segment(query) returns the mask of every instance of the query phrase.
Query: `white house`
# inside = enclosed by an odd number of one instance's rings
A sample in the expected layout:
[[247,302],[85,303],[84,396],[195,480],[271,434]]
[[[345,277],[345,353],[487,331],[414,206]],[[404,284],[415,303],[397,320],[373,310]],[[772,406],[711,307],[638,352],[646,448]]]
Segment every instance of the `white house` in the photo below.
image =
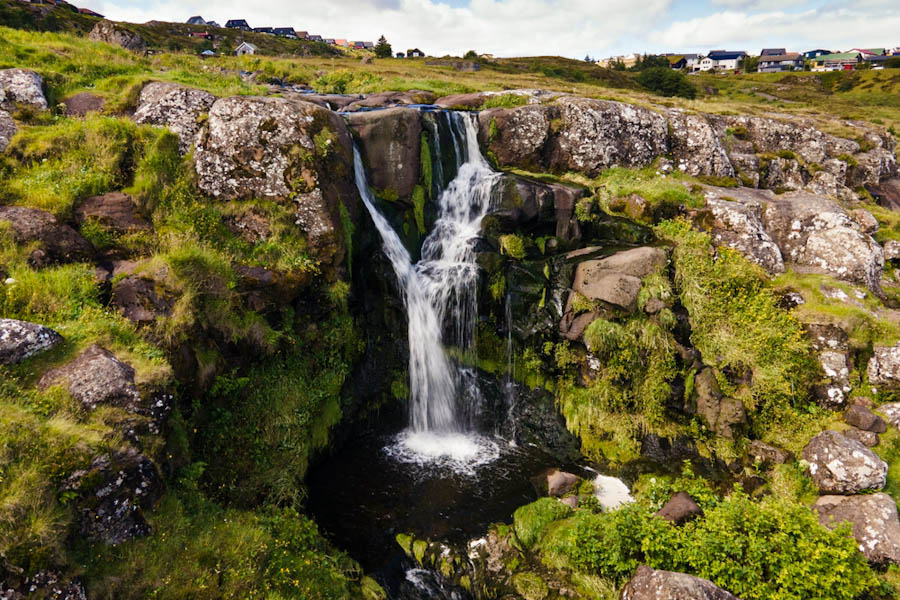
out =
[[714,50],[701,60],[699,64],[699,70],[703,71],[718,70],[734,70],[739,69],[742,62],[747,55],[746,51],[736,51]]
[[256,53],[258,49],[255,45],[247,42],[243,42],[235,49],[234,53],[236,56],[251,55]]

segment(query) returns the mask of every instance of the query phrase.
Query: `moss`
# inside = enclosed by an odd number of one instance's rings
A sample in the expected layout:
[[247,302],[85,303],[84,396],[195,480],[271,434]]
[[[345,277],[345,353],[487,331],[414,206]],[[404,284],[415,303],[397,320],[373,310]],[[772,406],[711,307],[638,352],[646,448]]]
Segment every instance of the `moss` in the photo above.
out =
[[495,94],[487,97],[481,105],[479,110],[485,110],[493,108],[513,108],[525,105],[529,102],[527,96],[520,94]]
[[489,129],[488,142],[493,143],[496,139],[499,133],[499,131],[496,120],[495,118],[492,118],[489,125]]
[[417,539],[412,544],[412,554],[414,558],[419,565],[424,565],[423,561],[427,550],[428,544],[426,541]]
[[412,198],[414,215],[417,230],[420,235],[424,235],[426,231],[424,210],[425,206],[425,191],[422,186],[416,185],[413,190]]
[[420,139],[420,163],[421,183],[424,188],[428,198],[432,198],[433,188],[433,169],[430,144],[428,136],[423,132]]
[[527,572],[514,575],[512,579],[514,587],[524,600],[543,600],[549,596],[549,589],[547,585],[540,576],[534,573]]
[[838,155],[838,159],[846,163],[848,167],[852,168],[858,166],[858,162],[856,160],[852,155],[848,154],[843,154],[839,156]]
[[497,272],[491,278],[490,286],[489,287],[492,299],[496,302],[502,301],[506,293],[506,279],[504,274]]
[[499,239],[501,253],[517,260],[523,260],[526,255],[524,239],[521,236],[514,234],[501,235]]
[[544,535],[547,527],[554,522],[565,518],[573,512],[570,508],[555,498],[542,498],[537,501],[519,508],[515,512],[513,516],[515,533],[518,540],[525,548],[532,548],[539,542]]
[[361,588],[363,600],[387,600],[387,594],[384,590],[375,580],[367,576],[362,578],[361,583]]

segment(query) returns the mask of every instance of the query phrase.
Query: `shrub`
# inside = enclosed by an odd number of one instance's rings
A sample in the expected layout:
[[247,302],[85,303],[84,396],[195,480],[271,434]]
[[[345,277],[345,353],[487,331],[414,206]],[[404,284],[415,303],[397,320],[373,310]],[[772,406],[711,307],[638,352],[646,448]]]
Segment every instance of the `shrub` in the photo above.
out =
[[531,548],[539,542],[545,533],[545,528],[552,523],[565,518],[571,514],[572,510],[566,505],[554,498],[545,497],[517,509],[513,516],[515,534],[520,543],[527,548]]
[[696,96],[696,89],[693,85],[682,72],[674,70],[668,67],[651,67],[640,72],[637,80],[643,86],[657,94],[668,97],[677,96],[693,100]]

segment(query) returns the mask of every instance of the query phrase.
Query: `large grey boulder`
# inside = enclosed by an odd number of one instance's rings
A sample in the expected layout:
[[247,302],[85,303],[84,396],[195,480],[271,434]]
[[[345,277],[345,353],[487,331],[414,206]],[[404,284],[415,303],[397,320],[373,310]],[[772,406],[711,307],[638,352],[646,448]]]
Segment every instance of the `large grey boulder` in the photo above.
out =
[[420,90],[410,90],[406,91],[390,91],[371,94],[347,104],[343,110],[350,112],[358,111],[362,109],[371,108],[384,108],[386,107],[431,104],[436,99],[436,95],[432,92]]
[[52,214],[41,210],[16,206],[0,206],[0,222],[6,221],[10,224],[15,241],[20,244],[39,242],[39,248],[32,253],[31,261],[34,266],[41,266],[48,263],[87,260],[93,255],[93,246],[71,227],[58,221]]
[[883,404],[875,409],[884,416],[888,424],[896,428],[900,428],[900,402],[891,403]]
[[389,200],[397,200],[411,205],[414,188],[418,184],[420,173],[420,150],[422,126],[419,111],[400,108],[393,108],[384,110],[354,113],[347,116],[348,125],[359,136],[360,148],[368,168],[369,184],[375,188],[380,194],[387,195]]
[[167,82],[151,82],[142,89],[133,119],[140,124],[149,124],[167,127],[179,136],[179,148],[183,153],[190,149],[201,126],[201,116],[209,111],[216,99],[212,94],[201,90]]
[[812,439],[802,452],[802,456],[809,464],[809,471],[820,492],[826,494],[850,495],[872,490],[879,490],[885,487],[888,465],[860,442],[848,438],[837,432],[828,430],[821,433]]
[[712,240],[715,245],[733,248],[771,274],[783,273],[785,268],[780,249],[765,230],[762,218],[762,202],[754,200],[740,202],[721,198],[727,191],[720,193],[712,191],[706,194],[706,210],[700,215],[701,225],[709,229]]
[[753,146],[757,153],[776,153],[782,151],[793,152],[807,162],[822,163],[829,155],[830,146],[836,144],[832,137],[818,130],[809,122],[798,120],[786,120],[752,116],[726,117],[729,127],[742,130],[744,136]]
[[803,189],[806,183],[799,162],[795,159],[775,158],[768,161],[765,170],[765,175],[760,182],[760,186],[783,193],[785,191],[795,191]]
[[17,132],[17,127],[13,119],[7,111],[0,109],[0,153],[4,152]]
[[48,109],[48,103],[43,91],[43,80],[36,72],[25,69],[15,68],[13,69],[0,70],[0,109],[13,110],[19,105],[27,106],[39,109]]
[[893,346],[875,346],[873,349],[873,355],[870,359],[867,368],[868,380],[870,384],[875,386],[896,387],[900,384],[900,343]]
[[638,567],[634,575],[621,592],[621,600],[737,600],[736,596],[718,587],[708,580],[681,573],[658,570],[643,565]]
[[831,275],[843,280],[863,285],[874,291],[880,291],[880,283],[884,262],[882,249],[872,237],[861,232],[858,226],[840,206],[827,198],[803,192],[794,192],[770,200],[766,205],[763,212],[764,225],[771,238],[779,245],[785,263]]
[[641,247],[617,253],[603,259],[580,262],[576,268],[572,294],[578,293],[591,300],[599,300],[620,308],[631,311],[635,309],[642,279],[666,264],[666,253],[659,248]]
[[875,148],[868,152],[857,154],[853,157],[856,164],[848,169],[847,182],[848,186],[855,188],[861,186],[874,185],[883,180],[887,180],[897,176],[898,172],[896,157],[893,152],[883,148]]
[[55,331],[42,325],[11,319],[0,319],[0,364],[15,364],[20,363],[29,358],[55,347],[63,341],[62,336]]
[[854,496],[821,496],[815,506],[821,524],[832,529],[847,521],[852,525],[852,532],[860,550],[871,564],[877,565],[900,564],[900,524],[896,502],[888,495],[883,493]]
[[705,175],[723,177],[735,177],[735,171],[727,155],[722,139],[704,116],[689,114],[674,110],[668,113],[670,140],[670,151],[676,166],[681,171],[693,176]]
[[135,52],[143,52],[147,46],[146,41],[138,34],[117,23],[107,20],[102,20],[97,23],[88,35],[88,39],[119,46],[127,50]]
[[109,351],[97,345],[93,345],[68,364],[45,373],[38,382],[38,386],[41,390],[56,384],[64,385],[74,399],[78,400],[88,410],[96,409],[101,404],[123,407],[133,412],[138,412],[141,398],[134,379],[135,371],[131,366],[119,360]]
[[484,111],[479,114],[480,135],[483,140],[487,141],[492,153],[501,165],[517,165],[521,167],[536,169],[542,168],[542,152],[550,135],[551,114],[547,107],[535,105],[519,107],[513,110],[495,109]]

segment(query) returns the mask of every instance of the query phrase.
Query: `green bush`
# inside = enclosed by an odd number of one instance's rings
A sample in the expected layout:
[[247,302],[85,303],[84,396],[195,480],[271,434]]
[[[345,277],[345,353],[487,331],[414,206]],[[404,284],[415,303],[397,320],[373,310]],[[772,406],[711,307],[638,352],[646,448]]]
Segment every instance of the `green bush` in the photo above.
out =
[[565,518],[571,514],[572,510],[566,505],[554,498],[545,497],[517,509],[513,515],[514,523],[514,530],[517,538],[524,547],[531,548],[537,544],[543,536],[548,525],[554,522]]
[[648,69],[641,71],[637,79],[640,84],[650,90],[657,94],[668,97],[675,96],[691,99],[696,98],[696,89],[694,86],[682,72],[674,70],[668,67],[653,67]]

